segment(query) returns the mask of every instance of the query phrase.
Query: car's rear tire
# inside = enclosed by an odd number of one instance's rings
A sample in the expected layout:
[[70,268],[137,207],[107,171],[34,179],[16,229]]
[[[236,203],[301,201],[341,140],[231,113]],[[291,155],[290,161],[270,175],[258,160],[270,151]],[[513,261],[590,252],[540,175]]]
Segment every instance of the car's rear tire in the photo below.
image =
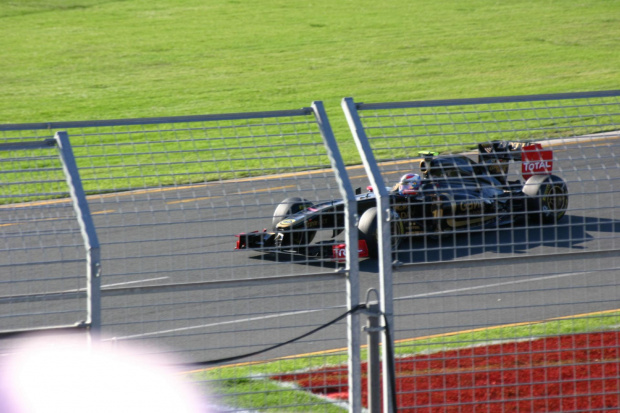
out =
[[[283,200],[275,209],[272,222],[272,227],[274,231],[277,231],[277,224],[288,217],[307,208],[312,205],[312,202],[300,197],[291,197]],[[316,230],[309,230],[305,231],[301,230],[295,230],[290,237],[290,246],[307,245],[311,243],[316,234]]]
[[[379,255],[377,221],[377,207],[372,207],[365,211],[362,215],[358,224],[359,236],[360,239],[366,242],[370,258],[376,259]],[[402,222],[396,213],[393,213],[391,219],[391,244],[392,252],[395,253],[400,243],[401,243],[404,232],[404,227]]]
[[557,176],[553,175],[534,175],[527,180],[523,189],[523,193],[527,195],[527,212],[529,220],[535,223],[550,224],[554,224],[560,221],[566,213],[568,206],[568,189],[564,180]]

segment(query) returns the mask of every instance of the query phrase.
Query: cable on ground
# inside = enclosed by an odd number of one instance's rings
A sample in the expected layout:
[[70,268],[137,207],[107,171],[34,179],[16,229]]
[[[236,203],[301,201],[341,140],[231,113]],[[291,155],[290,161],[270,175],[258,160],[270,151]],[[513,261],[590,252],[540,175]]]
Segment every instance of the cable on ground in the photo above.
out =
[[366,308],[366,304],[360,304],[327,323],[316,328],[302,335],[282,343],[276,344],[261,350],[241,355],[217,359],[206,361],[191,363],[192,366],[209,366],[236,361],[241,359],[258,355],[292,343],[311,335],[343,319],[349,315]]
[[[254,356],[262,354],[275,349],[292,343],[302,339],[334,324],[343,319],[349,315],[361,310],[365,310],[368,304],[360,304],[325,324],[318,327],[302,335],[284,342],[253,352],[240,355],[211,360],[199,362],[191,363],[190,366],[210,366],[224,363],[228,363]],[[389,366],[388,371],[390,383],[393,412],[397,411],[396,381],[395,366],[395,359],[390,327],[387,316],[383,312],[387,342],[386,350],[389,358]]]

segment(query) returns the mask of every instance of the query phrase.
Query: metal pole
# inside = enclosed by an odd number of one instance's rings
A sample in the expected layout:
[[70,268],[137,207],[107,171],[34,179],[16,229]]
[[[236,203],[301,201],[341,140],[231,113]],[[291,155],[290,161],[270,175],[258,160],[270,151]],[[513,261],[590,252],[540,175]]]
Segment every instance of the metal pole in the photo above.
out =
[[[378,301],[366,302],[367,325],[364,329],[368,335],[367,339],[368,361],[367,382],[368,380],[368,408],[370,413],[381,413],[381,378],[380,347],[380,333],[384,330],[380,325],[380,317],[381,311]],[[374,290],[369,290],[368,295],[372,291],[378,293]]]
[[[377,209],[379,261],[380,304],[382,312],[387,320],[388,325],[394,328],[393,309],[392,253],[390,239],[391,239],[389,195],[366,134],[355,104],[352,98],[343,98],[342,107],[356,144],[366,172],[376,195]],[[391,396],[393,390],[389,372],[392,370],[392,360],[388,352],[384,351],[382,357],[383,362],[382,367],[384,371],[383,378],[383,391],[384,395],[383,406],[384,412],[392,412],[394,408]],[[389,338],[384,329],[382,339],[385,349],[391,348],[393,343],[388,343]]]
[[[346,257],[345,270],[347,274],[347,309],[351,310],[359,305],[359,264],[357,222],[358,218],[355,193],[347,173],[346,168],[322,102],[316,100],[312,105],[325,145],[340,192],[343,196],[345,217]],[[359,314],[353,313],[347,317],[348,359],[349,411],[353,413],[361,412],[362,408],[361,400],[362,396],[361,385],[360,324]]]
[[74,208],[81,231],[86,251],[87,257],[87,318],[86,323],[89,327],[91,337],[99,335],[101,324],[101,279],[100,246],[79,173],[67,132],[61,131],[56,133],[55,139],[60,150],[60,156]]

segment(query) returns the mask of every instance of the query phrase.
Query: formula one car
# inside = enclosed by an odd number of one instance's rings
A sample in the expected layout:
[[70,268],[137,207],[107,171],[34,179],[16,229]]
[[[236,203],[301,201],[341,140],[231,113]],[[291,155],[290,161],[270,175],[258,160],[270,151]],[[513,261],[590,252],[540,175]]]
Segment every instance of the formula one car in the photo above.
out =
[[[392,249],[395,250],[404,238],[417,236],[436,235],[491,228],[512,223],[519,219],[545,224],[557,223],[565,214],[568,206],[568,190],[565,181],[553,174],[553,152],[537,143],[523,142],[494,141],[478,145],[477,162],[466,155],[439,155],[435,153],[419,154],[424,157],[420,164],[421,175],[408,173],[395,185],[389,189],[391,210]],[[249,249],[267,252],[286,252],[311,256],[342,258],[345,246],[335,238],[344,228],[344,201],[332,201],[315,204],[299,197],[292,197],[282,201],[275,210],[272,223],[272,231],[265,230],[239,234],[235,249]],[[369,186],[368,192],[356,194],[360,246],[358,250],[361,257],[378,257],[376,195]],[[521,162],[521,179],[508,181],[509,161]],[[332,230],[331,243],[311,244],[318,230]]]

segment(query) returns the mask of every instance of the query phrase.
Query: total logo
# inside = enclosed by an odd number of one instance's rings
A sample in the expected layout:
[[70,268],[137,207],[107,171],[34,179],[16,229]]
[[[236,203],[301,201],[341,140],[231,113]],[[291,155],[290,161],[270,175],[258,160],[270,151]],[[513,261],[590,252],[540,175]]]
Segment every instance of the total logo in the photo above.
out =
[[553,168],[553,162],[549,160],[542,160],[538,161],[523,162],[523,170],[530,173],[543,172],[551,171]]
[[551,173],[553,169],[553,151],[548,149],[542,149],[542,145],[537,143],[523,147],[522,153],[523,157],[522,170],[523,179],[528,179],[533,175],[546,175]]

